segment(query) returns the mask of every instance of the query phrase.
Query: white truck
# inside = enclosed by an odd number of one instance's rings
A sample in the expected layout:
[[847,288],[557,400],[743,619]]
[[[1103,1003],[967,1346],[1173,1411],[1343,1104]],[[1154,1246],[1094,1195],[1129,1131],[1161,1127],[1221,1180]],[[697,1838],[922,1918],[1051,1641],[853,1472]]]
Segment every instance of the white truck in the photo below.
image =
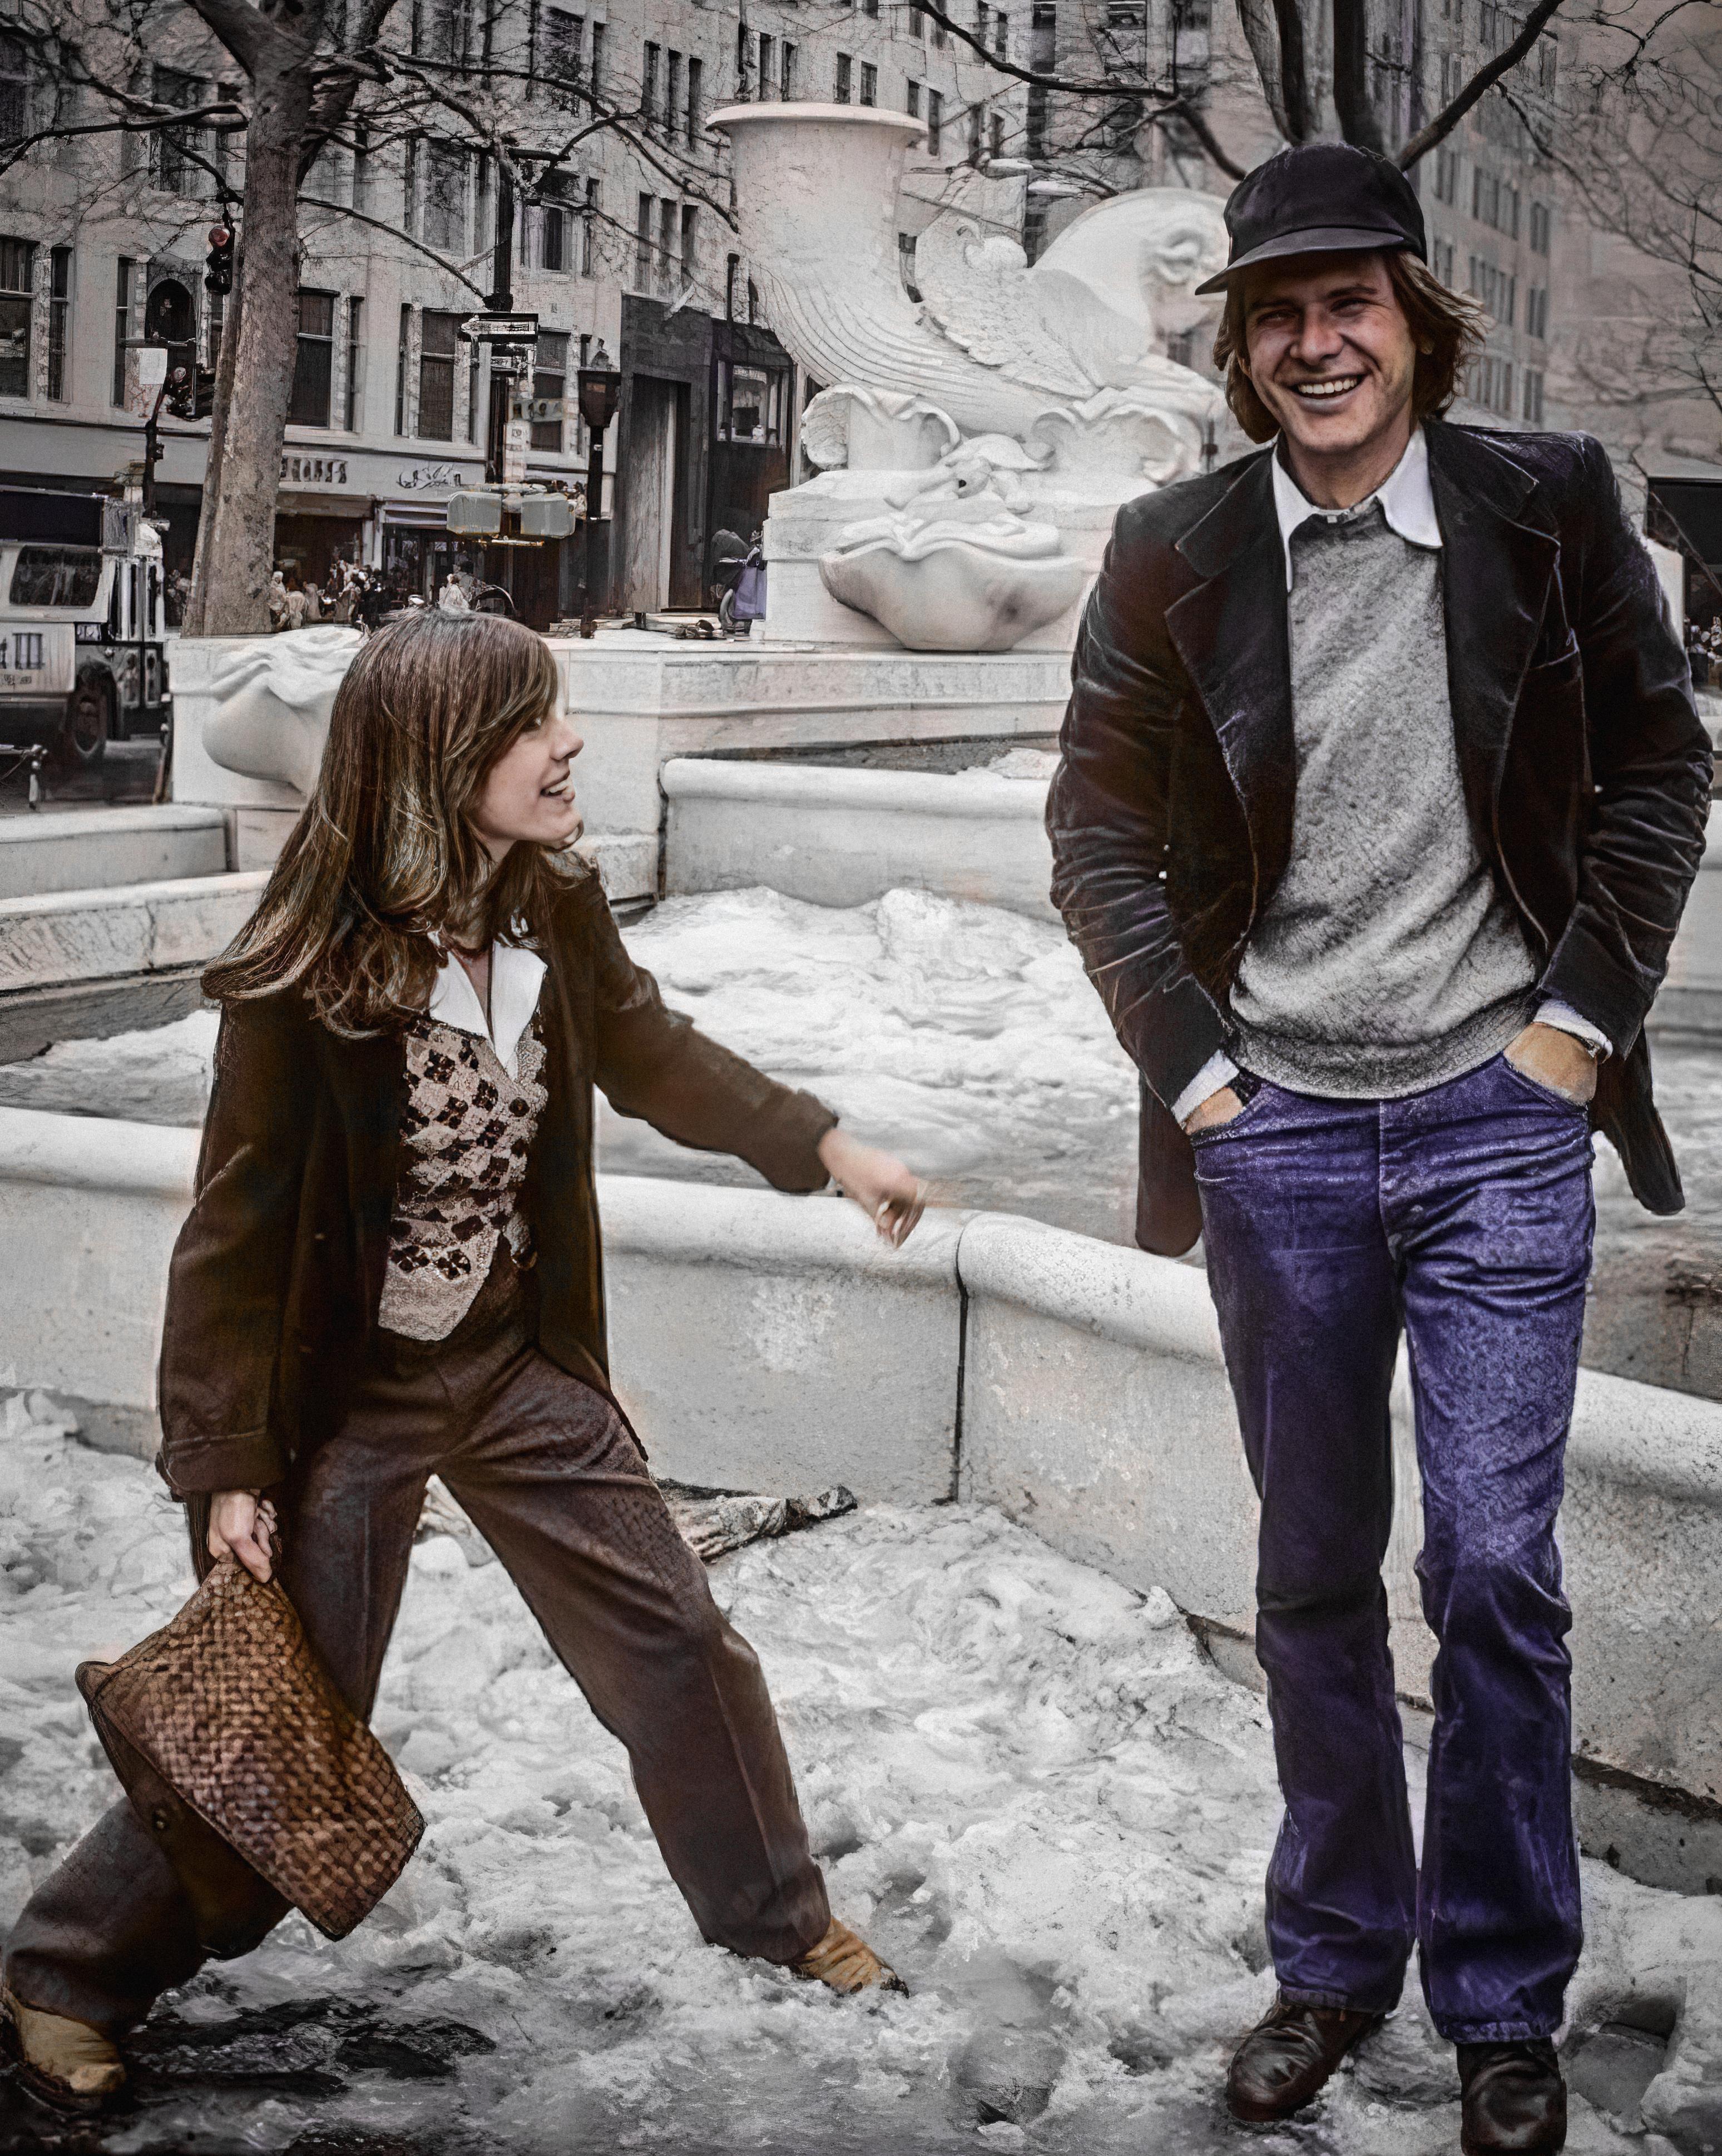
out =
[[44,744],[61,768],[88,767],[100,762],[111,739],[158,735],[172,714],[161,537],[135,505],[92,494],[0,486],[0,752]]

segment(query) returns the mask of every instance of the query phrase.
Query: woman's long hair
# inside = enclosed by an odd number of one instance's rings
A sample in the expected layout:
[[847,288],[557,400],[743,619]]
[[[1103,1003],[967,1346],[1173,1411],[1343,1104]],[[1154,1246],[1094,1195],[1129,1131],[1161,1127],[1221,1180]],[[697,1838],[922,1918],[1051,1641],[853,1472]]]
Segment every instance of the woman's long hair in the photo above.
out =
[[[1458,395],[1463,372],[1483,346],[1486,316],[1476,299],[1446,287],[1417,256],[1405,249],[1389,251],[1385,257],[1389,277],[1418,347],[1412,385],[1412,409],[1416,422],[1442,413]],[[1223,375],[1226,399],[1245,434],[1255,443],[1267,443],[1277,434],[1280,424],[1257,393],[1248,374],[1245,311],[1245,277],[1230,283],[1213,352],[1214,362]]]
[[542,638],[503,617],[429,611],[382,629],[362,647],[337,693],[317,784],[285,846],[255,913],[203,978],[207,997],[226,1004],[299,987],[316,1016],[337,1035],[357,1039],[395,1029],[426,1004],[439,960],[438,936],[473,948],[542,932],[558,893],[592,872],[575,855],[517,843],[496,868],[469,819],[489,769],[522,734],[553,710],[558,685],[555,660]]

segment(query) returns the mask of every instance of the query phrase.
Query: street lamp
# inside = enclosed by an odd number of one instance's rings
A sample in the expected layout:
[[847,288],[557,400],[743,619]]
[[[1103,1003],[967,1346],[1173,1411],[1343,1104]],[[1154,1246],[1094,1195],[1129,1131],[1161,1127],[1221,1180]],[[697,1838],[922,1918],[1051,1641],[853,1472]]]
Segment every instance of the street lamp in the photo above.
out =
[[601,514],[604,473],[603,435],[616,413],[621,380],[620,372],[611,366],[601,340],[592,356],[592,363],[578,370],[578,408],[589,432],[590,445],[586,493],[586,581],[581,630],[583,638],[593,634],[598,613],[600,578],[606,584],[598,529]]

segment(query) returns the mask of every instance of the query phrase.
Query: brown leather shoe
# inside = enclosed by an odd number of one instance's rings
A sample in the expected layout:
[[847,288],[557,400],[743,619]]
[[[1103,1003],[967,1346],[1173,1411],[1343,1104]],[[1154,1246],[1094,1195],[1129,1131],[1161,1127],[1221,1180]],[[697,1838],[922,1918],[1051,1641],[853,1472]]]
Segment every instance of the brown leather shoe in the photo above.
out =
[[125,2091],[127,2075],[118,2050],[109,2038],[87,2023],[30,2008],[6,1989],[0,1989],[0,2021],[17,2076],[27,2091],[54,2111],[77,2116],[89,2116],[110,2108]]
[[1467,2156],[1493,2156],[1493,2152],[1511,2152],[1513,2156],[1552,2156],[1565,2148],[1567,2128],[1566,2092],[1551,2040],[1542,2039],[1457,2046],[1462,2092],[1462,2148]]
[[1314,2099],[1348,2051],[1385,2019],[1379,2014],[1298,2004],[1280,1997],[1236,2052],[1227,2076],[1226,2099],[1232,2117],[1248,2123],[1268,2123],[1288,2118]]
[[820,1981],[840,1994],[851,1994],[873,1987],[906,1994],[907,1986],[853,1931],[833,1917],[820,1942],[791,1966],[792,1974],[804,1979]]

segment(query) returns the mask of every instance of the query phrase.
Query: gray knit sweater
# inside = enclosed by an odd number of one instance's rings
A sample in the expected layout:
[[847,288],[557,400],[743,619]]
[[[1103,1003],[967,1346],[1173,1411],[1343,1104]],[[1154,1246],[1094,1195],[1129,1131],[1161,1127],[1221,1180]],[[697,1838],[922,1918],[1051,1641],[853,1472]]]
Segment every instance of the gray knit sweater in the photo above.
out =
[[1494,1055],[1533,1016],[1536,969],[1525,941],[1478,852],[1466,813],[1449,701],[1439,553],[1401,539],[1373,501],[1349,516],[1307,522],[1292,538],[1291,670],[1298,771],[1291,859],[1251,937],[1232,993],[1241,1065],[1272,1082],[1320,1096],[1401,1097],[1465,1073]]

